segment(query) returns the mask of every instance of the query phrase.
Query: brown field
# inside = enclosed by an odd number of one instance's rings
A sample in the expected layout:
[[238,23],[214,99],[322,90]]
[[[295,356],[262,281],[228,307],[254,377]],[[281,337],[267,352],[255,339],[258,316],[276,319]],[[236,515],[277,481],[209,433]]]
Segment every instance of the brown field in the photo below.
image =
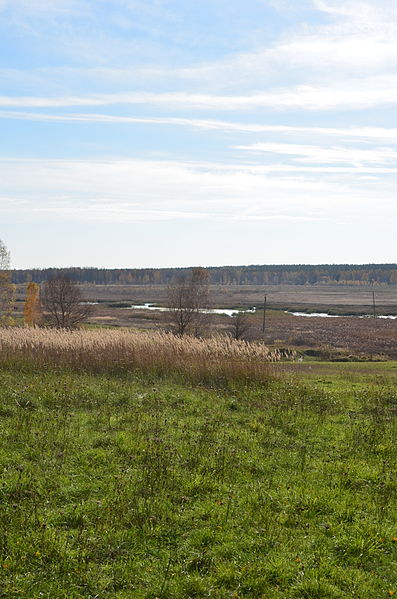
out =
[[[265,335],[262,335],[262,311],[251,318],[252,327],[248,337],[262,339],[273,347],[291,347],[304,351],[312,349],[319,349],[323,358],[345,357],[350,353],[364,357],[397,357],[397,320],[349,317],[339,318],[318,318],[298,317],[286,314],[285,310],[312,312],[328,312],[336,314],[372,314],[372,288],[367,286],[298,286],[286,285],[262,287],[258,286],[212,286],[211,297],[213,306],[225,308],[247,308],[255,305],[259,310],[263,304],[263,297],[266,292],[268,306]],[[146,310],[136,310],[114,306],[118,303],[141,304],[146,302],[166,306],[167,290],[166,286],[81,285],[82,293],[87,300],[100,303],[94,306],[90,324],[102,326],[130,327],[143,330],[168,328],[170,322],[165,313]],[[397,287],[375,286],[376,309],[378,314],[397,314]],[[222,315],[211,315],[209,322],[211,332],[227,333],[231,331],[232,318]],[[19,286],[16,305],[16,315],[22,317],[24,286]]]
[[[356,313],[360,314],[372,312],[372,291],[374,290],[379,313],[397,313],[397,286],[377,286],[373,287],[361,285],[350,286],[314,285],[280,285],[267,287],[251,285],[218,285],[211,287],[211,296],[214,307],[236,308],[262,305],[265,292],[270,307],[277,309],[287,309],[315,311],[327,311],[331,309],[337,312]],[[92,301],[112,302],[127,301],[137,304],[148,302],[165,306],[167,299],[167,287],[162,285],[97,285],[85,284],[80,287],[86,299]],[[18,298],[23,299],[25,292],[25,286],[21,284],[18,288]]]
[[329,359],[336,358],[350,353],[369,358],[378,358],[382,356],[393,358],[397,358],[397,320],[387,320],[368,318],[347,317],[339,318],[321,318],[295,317],[291,315],[283,315],[274,314],[268,321],[268,326],[265,335],[265,341],[271,345],[284,345],[303,349],[318,348],[322,358]]
[[[366,313],[372,310],[372,286],[307,286],[287,285],[269,286],[265,288],[261,286],[249,285],[240,286],[234,285],[219,285],[211,287],[211,296],[214,307],[236,308],[262,305],[264,293],[267,295],[269,306],[278,309],[292,308],[296,310],[305,309],[313,311],[326,311],[331,308],[337,311],[355,313]],[[128,286],[118,285],[88,285],[82,285],[82,292],[88,300],[95,301],[101,300],[108,301],[130,301],[136,304],[148,302],[165,306],[167,299],[167,287],[160,285],[132,285]],[[380,312],[386,310],[397,313],[397,287],[387,286],[376,286],[374,290],[377,305]]]

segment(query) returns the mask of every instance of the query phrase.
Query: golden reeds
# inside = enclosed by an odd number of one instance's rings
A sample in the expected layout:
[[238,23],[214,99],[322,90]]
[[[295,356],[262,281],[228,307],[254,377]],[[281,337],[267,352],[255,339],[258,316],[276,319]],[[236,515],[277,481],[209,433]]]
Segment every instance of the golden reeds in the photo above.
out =
[[113,370],[138,370],[155,374],[181,374],[193,380],[210,380],[216,378],[246,379],[263,380],[270,376],[269,363],[280,361],[281,355],[277,350],[271,351],[264,345],[239,341],[223,336],[201,339],[190,337],[179,337],[163,332],[140,332],[128,330],[78,330],[74,331],[50,329],[2,328],[0,332],[0,364],[15,363],[28,364],[39,367],[62,367],[92,371]]

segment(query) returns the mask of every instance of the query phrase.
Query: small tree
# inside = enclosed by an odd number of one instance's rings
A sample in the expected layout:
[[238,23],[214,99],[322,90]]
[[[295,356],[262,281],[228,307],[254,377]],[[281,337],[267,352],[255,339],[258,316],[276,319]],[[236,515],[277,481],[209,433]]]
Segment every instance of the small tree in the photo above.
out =
[[0,239],[0,324],[6,325],[10,324],[12,320],[11,316],[15,293],[15,286],[11,283],[10,264],[10,254],[4,243]]
[[248,339],[252,326],[250,317],[247,313],[239,311],[232,316],[232,323],[230,333],[233,338],[237,340],[244,339]]
[[42,293],[42,304],[46,314],[46,321],[52,326],[58,328],[65,328],[69,329],[74,328],[86,320],[92,312],[91,306],[85,303],[77,284],[73,282],[66,276],[52,279],[44,283]]
[[7,248],[4,243],[0,240],[0,270],[1,272],[6,271],[10,268],[10,254]]
[[201,333],[206,323],[206,315],[203,311],[209,307],[209,274],[206,269],[197,267],[192,269],[189,275],[180,277],[178,281],[169,287],[168,292],[168,305],[174,330],[178,335],[182,336],[188,333],[198,335]]
[[25,303],[24,308],[24,319],[25,325],[31,326],[35,326],[41,323],[42,319],[42,314],[40,296],[40,286],[36,283],[30,282],[27,287]]

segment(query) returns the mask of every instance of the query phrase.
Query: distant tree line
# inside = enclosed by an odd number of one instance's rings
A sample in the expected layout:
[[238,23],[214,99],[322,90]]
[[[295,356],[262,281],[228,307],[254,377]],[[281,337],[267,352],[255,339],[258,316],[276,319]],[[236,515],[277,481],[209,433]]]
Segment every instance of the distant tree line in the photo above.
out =
[[[230,285],[277,285],[281,284],[304,285],[309,284],[326,285],[330,284],[347,285],[363,285],[368,284],[397,285],[397,264],[377,264],[355,265],[343,264],[345,265],[260,265],[211,267],[207,268],[211,284]],[[78,283],[88,283],[100,285],[116,284],[125,285],[170,285],[190,272],[190,268],[172,268],[116,269],[82,268],[72,267],[61,269],[52,268],[40,269],[16,270],[11,271],[12,282],[16,284],[34,282],[40,284],[48,280],[66,276],[72,281]]]

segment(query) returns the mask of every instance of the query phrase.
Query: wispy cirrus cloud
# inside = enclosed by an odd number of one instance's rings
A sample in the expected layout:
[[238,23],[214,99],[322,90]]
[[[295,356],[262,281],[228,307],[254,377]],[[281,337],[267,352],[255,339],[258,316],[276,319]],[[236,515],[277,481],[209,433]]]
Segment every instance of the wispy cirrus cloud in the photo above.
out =
[[347,177],[342,182],[321,172],[306,174],[285,173],[281,180],[278,171],[241,164],[236,165],[166,161],[124,160],[117,159],[98,161],[48,160],[19,160],[2,158],[0,162],[0,175],[2,182],[2,196],[0,200],[0,212],[4,217],[12,212],[13,218],[24,219],[28,212],[32,218],[44,216],[74,220],[128,222],[159,220],[176,221],[181,219],[223,222],[237,220],[339,220],[342,207],[345,217],[353,218],[358,209],[369,215],[381,207],[391,215],[397,216],[397,208],[391,191],[393,184],[380,188],[376,181],[372,183]]
[[388,0],[311,0],[313,5],[316,9],[335,16],[342,17],[347,17],[352,20],[362,22],[362,21],[375,23],[379,21],[381,22],[390,21],[390,19],[397,17],[397,7]]
[[120,105],[148,105],[177,110],[245,111],[264,108],[278,111],[288,109],[316,110],[365,109],[382,106],[395,106],[397,102],[397,77],[376,77],[363,82],[359,80],[351,80],[349,89],[336,86],[327,86],[321,87],[302,85],[291,88],[249,95],[224,95],[194,94],[186,92],[169,92],[161,93],[143,92],[100,94],[83,96],[45,97],[33,96],[0,96],[0,107],[27,108],[90,107]]
[[368,149],[363,149],[356,147],[346,147],[338,146],[324,147],[311,145],[288,143],[256,143],[256,144],[237,146],[237,149],[246,150],[252,152],[257,152],[287,156],[295,162],[300,162],[314,164],[346,164],[360,166],[368,164],[387,165],[397,165],[397,150],[392,148],[382,148],[376,147]]
[[[39,112],[9,111],[0,110],[0,118],[20,120],[50,122],[78,122],[108,124],[135,124],[164,125],[185,127],[216,131],[244,133],[274,133],[291,137],[296,136],[313,139],[313,136],[320,138],[340,138],[346,140],[359,140],[391,142],[397,142],[397,128],[373,127],[366,126],[358,127],[326,127],[278,125],[207,119],[175,117],[151,117],[118,115],[102,113],[88,113],[54,114]],[[257,151],[273,151],[263,148],[263,144],[259,143],[254,145],[236,146],[236,148]],[[315,152],[322,149],[321,145],[317,146]],[[287,145],[285,150],[291,150],[291,145]]]
[[[278,245],[280,229],[287,233],[283,243],[288,250],[271,259],[297,260],[295,236],[301,231],[300,244],[307,244],[306,258],[328,239],[327,260],[334,260],[334,229],[345,226],[345,244],[338,254],[348,261],[349,248],[372,235],[374,221],[379,222],[378,246],[390,252],[395,246],[391,222],[396,220],[397,132],[393,117],[397,102],[397,7],[388,0],[264,0],[243,5],[239,0],[163,1],[151,0],[0,0],[0,53],[2,57],[0,111],[3,154],[46,157],[41,159],[0,159],[0,219],[3,224],[12,223],[19,236],[20,224],[26,223],[27,232],[49,219],[55,232],[61,234],[67,221],[73,231],[82,223],[81,254],[85,252],[85,231],[103,226],[139,223],[134,233],[143,235],[135,249],[139,252],[151,223],[158,223],[153,245],[154,261],[157,242],[165,245],[185,230],[197,229],[200,238],[216,228],[217,240],[208,252],[224,247],[224,260],[230,261],[230,228],[246,233],[240,239],[248,261],[263,261],[263,239],[273,235],[273,248]],[[257,233],[257,253],[249,249]],[[383,229],[391,229],[387,247]],[[284,5],[277,15],[271,7]],[[359,217],[363,228],[354,227]],[[175,249],[174,264],[180,256]]]
[[[31,79],[32,89],[71,89],[72,93],[58,95],[3,97],[0,105],[27,107],[86,106],[107,106],[119,104],[145,104],[161,108],[172,106],[179,110],[251,110],[255,109],[327,111],[364,109],[385,106],[395,106],[397,93],[397,25],[393,16],[396,11],[388,2],[312,0],[305,5],[330,17],[328,23],[314,24],[301,23],[265,43],[256,43],[253,48],[229,50],[209,59],[204,56],[193,58],[177,49],[170,56],[160,50],[158,39],[164,31],[164,23],[155,21],[163,16],[158,3],[149,2],[147,10],[155,20],[151,25],[158,32],[152,40],[119,36],[113,41],[112,33],[95,21],[95,6],[91,1],[66,3],[58,0],[52,10],[88,10],[95,23],[95,37],[90,37],[89,31],[81,30],[77,40],[74,26],[62,27],[57,47],[71,48],[85,59],[76,64],[57,65],[52,68],[35,70],[34,77],[30,70],[16,70],[4,75],[22,82]],[[138,12],[139,20],[145,12],[141,2],[110,2],[114,10]],[[24,0],[16,0],[15,5],[7,1],[7,6],[23,13]],[[115,93],[91,93],[95,89],[109,89],[109,85]],[[170,21],[177,20],[178,12],[174,6]],[[32,12],[44,3],[32,2]],[[106,61],[102,50],[107,46]],[[83,86],[88,92],[81,93]]]
[[[90,0],[76,2],[15,0],[4,4],[10,10],[22,16],[30,11],[43,14],[60,11],[83,12],[96,30],[94,37],[89,27],[78,29],[66,20],[56,32],[58,39],[56,51],[71,52],[74,60],[77,51],[81,59],[73,68],[67,61],[47,73],[48,80],[58,79],[60,85],[65,84],[65,77],[76,84],[80,72],[92,85],[109,82],[122,87],[137,81],[155,86],[160,80],[163,86],[178,86],[186,91],[205,90],[210,95],[221,90],[238,96],[242,86],[252,92],[283,89],[286,78],[291,82],[291,89],[295,94],[298,86],[306,85],[312,88],[344,88],[350,78],[370,82],[370,78],[384,74],[391,75],[397,65],[397,40],[396,9],[390,2],[313,0],[305,5],[329,16],[330,22],[311,25],[303,21],[270,41],[255,43],[253,48],[243,49],[237,45],[235,51],[228,49],[209,59],[204,56],[193,57],[179,48],[168,55],[167,51],[161,52],[159,45],[167,33],[163,14],[167,13],[170,23],[179,23],[180,16],[174,4],[169,15],[164,5],[154,2],[111,2],[112,18],[129,14],[137,28],[147,12],[153,20],[151,27],[155,34],[144,39],[140,36],[118,36],[113,40],[115,32],[104,27],[96,16],[99,7]],[[45,82],[46,74],[42,71],[40,80]]]

